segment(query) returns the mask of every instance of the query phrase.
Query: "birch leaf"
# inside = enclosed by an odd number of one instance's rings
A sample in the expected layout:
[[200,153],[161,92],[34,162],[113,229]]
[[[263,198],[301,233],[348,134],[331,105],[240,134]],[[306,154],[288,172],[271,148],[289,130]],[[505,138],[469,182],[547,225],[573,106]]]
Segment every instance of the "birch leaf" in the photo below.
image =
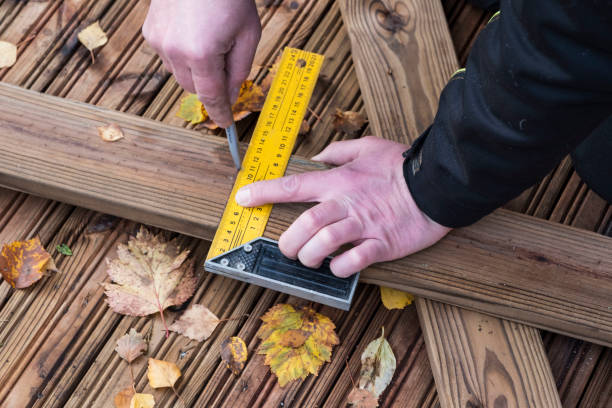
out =
[[388,310],[397,309],[402,309],[406,306],[412,304],[414,299],[413,295],[405,292],[390,288],[380,286],[381,299],[383,304]]
[[169,328],[169,330],[177,332],[189,338],[200,342],[210,337],[220,321],[217,316],[204,306],[200,304],[194,304],[179,317]]
[[0,68],[4,68],[9,67],[15,64],[17,56],[17,46],[9,42],[4,41],[0,41]]
[[177,365],[173,363],[155,359],[149,357],[147,376],[149,381],[149,385],[153,388],[173,387],[176,382],[181,375],[181,371]]
[[227,368],[231,370],[234,375],[239,375],[245,365],[248,355],[246,344],[240,337],[232,337],[223,341],[221,345],[221,357],[226,364]]
[[3,246],[0,258],[0,272],[6,281],[15,288],[24,288],[28,287],[39,280],[45,275],[47,271],[56,271],[56,267],[50,254],[43,248],[39,238],[37,237],[26,241],[15,241],[9,244]]
[[193,260],[186,260],[190,250],[181,250],[175,240],[168,242],[164,242],[161,236],[155,236],[142,227],[135,237],[130,237],[127,245],[119,244],[117,248],[117,259],[106,259],[108,267],[107,272],[114,283],[102,283],[107,297],[106,301],[115,312],[133,316],[143,316],[159,312],[168,338],[168,331],[163,312],[167,307],[181,304],[190,298],[196,289],[197,279],[194,273]]
[[295,308],[288,304],[278,304],[273,307],[261,318],[263,323],[256,335],[263,340],[257,353],[266,355],[265,364],[270,366],[272,372],[278,377],[279,385],[282,387],[291,381],[305,378],[310,374],[317,375],[322,363],[330,361],[333,346],[339,344],[339,340],[335,332],[335,325],[329,318],[306,306]]
[[131,328],[128,334],[126,334],[117,340],[117,345],[115,349],[119,356],[125,360],[129,363],[131,363],[137,358],[142,355],[147,348],[147,344],[144,339],[142,335],[133,328]]
[[121,128],[115,123],[112,123],[107,125],[98,127],[97,129],[102,140],[108,142],[114,142],[124,138],[124,134]]
[[119,392],[114,398],[114,403],[116,408],[130,408],[132,398],[135,394],[133,387],[127,387]]
[[384,336],[384,326],[380,337],[370,342],[362,354],[361,359],[362,364],[359,382],[359,388],[365,389],[372,392],[378,398],[384,391],[391,381],[396,368],[396,360],[390,345]]
[[91,52],[95,49],[107,44],[108,38],[105,33],[100,26],[98,21],[95,22],[79,32],[77,36],[78,40]]
[[132,398],[129,408],[153,408],[155,404],[154,396],[150,394],[146,394],[136,393]]

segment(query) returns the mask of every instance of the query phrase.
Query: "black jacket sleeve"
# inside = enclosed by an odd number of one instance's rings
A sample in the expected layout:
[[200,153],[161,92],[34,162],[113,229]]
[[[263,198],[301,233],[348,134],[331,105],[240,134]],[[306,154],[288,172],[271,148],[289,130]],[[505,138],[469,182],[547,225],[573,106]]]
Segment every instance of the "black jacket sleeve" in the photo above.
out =
[[431,127],[419,137],[405,155],[404,174],[417,205],[432,219],[445,226],[458,227],[471,224],[519,194],[546,174],[612,113],[612,1],[580,0],[502,0],[500,13],[494,16],[475,42],[466,66],[452,77],[441,95],[437,115]]

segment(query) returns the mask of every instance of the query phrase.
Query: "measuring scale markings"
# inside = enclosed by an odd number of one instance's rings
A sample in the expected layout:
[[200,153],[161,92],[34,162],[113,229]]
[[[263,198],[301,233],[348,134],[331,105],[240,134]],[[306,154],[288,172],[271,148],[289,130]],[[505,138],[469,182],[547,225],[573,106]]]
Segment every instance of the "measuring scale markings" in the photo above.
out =
[[281,177],[285,171],[303,118],[323,60],[321,55],[295,49],[285,48],[279,68],[263,107],[242,165],[209,252],[207,260],[262,235],[272,209],[272,204],[250,208],[241,207],[235,201],[235,194],[239,188],[253,182]]

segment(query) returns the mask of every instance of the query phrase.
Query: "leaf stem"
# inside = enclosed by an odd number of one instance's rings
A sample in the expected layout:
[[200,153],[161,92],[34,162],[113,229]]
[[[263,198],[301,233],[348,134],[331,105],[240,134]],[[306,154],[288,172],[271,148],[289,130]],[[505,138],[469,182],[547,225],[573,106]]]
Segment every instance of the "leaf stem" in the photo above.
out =
[[187,405],[183,398],[179,395],[174,386],[175,385],[172,385],[172,389],[177,398],[182,402],[183,406],[187,407]]
[[135,383],[132,366],[131,363],[128,362],[129,371],[132,385],[132,390],[133,388],[134,393],[136,393],[135,387]]
[[353,388],[357,388],[357,387],[350,371],[350,368],[347,359],[345,355],[345,361],[347,369],[348,374],[350,379],[353,386]]
[[247,317],[251,315],[247,313],[239,316],[230,318],[220,319],[219,322],[223,322],[227,321],[238,320],[244,317]]

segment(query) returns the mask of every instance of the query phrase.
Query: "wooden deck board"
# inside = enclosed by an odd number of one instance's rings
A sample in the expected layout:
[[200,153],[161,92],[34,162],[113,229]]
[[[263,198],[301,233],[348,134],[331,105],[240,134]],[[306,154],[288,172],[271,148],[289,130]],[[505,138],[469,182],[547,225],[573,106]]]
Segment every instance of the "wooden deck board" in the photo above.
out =
[[[106,107],[134,113],[180,125],[185,124],[174,116],[181,91],[144,44],[135,49],[119,44],[116,56],[90,65],[88,53],[75,43],[76,28],[123,7],[132,10],[137,2],[116,2],[115,8],[109,7],[110,1],[78,0],[73,20],[60,18],[59,2],[5,0],[0,5],[0,38],[19,42],[36,30],[36,38],[24,46],[16,66],[0,72],[3,81],[59,95],[71,93],[76,100],[89,100]],[[82,285],[70,302],[56,303],[58,308],[28,343],[49,332],[55,340],[36,352],[28,369],[15,363],[27,355],[11,355],[10,378],[15,379],[27,371],[40,378],[36,362],[47,361],[45,376],[31,384],[40,384],[24,391],[26,399],[36,406],[56,407],[107,406],[114,393],[130,382],[124,364],[115,356],[114,341],[131,327],[145,330],[153,326],[160,328],[159,319],[136,319],[113,314],[104,303],[97,283],[105,277],[103,268],[93,260],[78,271]],[[287,400],[285,406],[312,403],[333,407],[341,405],[350,384],[345,367],[335,367],[324,377],[330,380],[311,379],[309,387],[280,394],[267,369],[253,359],[239,378],[232,377],[219,361],[212,339],[186,353],[189,375],[178,382],[180,392],[201,396],[201,401],[260,405]],[[45,243],[67,242],[80,248],[87,239],[75,229],[57,235],[63,224],[76,225],[81,214],[68,205],[47,213],[50,208],[60,208],[54,203],[0,188],[0,236],[3,241],[24,238],[45,230]],[[258,5],[265,22],[294,27],[292,37],[282,30],[266,29],[256,61],[261,72],[272,63],[282,44],[304,46],[318,34],[321,40],[311,42],[312,49],[334,55],[323,46],[329,35],[335,40],[339,35],[321,31],[322,19],[327,17],[337,30],[341,26],[330,17],[334,9],[333,1],[300,1],[299,11],[291,11],[286,0],[278,8]],[[222,316],[230,316],[232,308],[248,311],[253,315],[228,330],[232,333],[251,334],[259,325],[257,318],[269,305],[286,300],[286,296],[216,277],[205,280],[195,301],[207,303]],[[363,109],[350,57],[330,74],[331,87],[326,97],[310,105],[323,121],[307,116],[313,127],[311,134],[300,143],[300,155],[315,154],[328,140],[346,137],[337,133],[330,137],[329,115],[337,108]],[[384,406],[438,406],[437,398],[423,343],[416,340],[407,349],[384,401]],[[381,323],[397,321],[390,336],[395,341],[393,350],[399,349],[406,330],[418,339],[414,309],[398,312],[386,312],[380,304],[376,293],[362,286],[358,295],[366,318],[347,325],[341,336],[362,336],[362,345],[376,336]],[[0,283],[0,353],[7,339],[17,335],[12,329],[27,310],[18,308],[21,301],[34,304],[36,296],[44,287],[52,293],[50,281],[45,281],[21,294]],[[611,388],[604,357],[599,357],[583,391],[583,381],[566,381],[564,386],[582,395],[582,405],[599,400],[599,407],[608,406],[599,393]],[[123,222],[103,234],[105,244],[92,251],[108,251],[133,228],[133,224]],[[79,82],[74,77],[96,76],[100,89],[94,96],[78,93]],[[154,346],[153,355],[174,357],[184,344],[175,334],[165,347]],[[565,341],[545,342],[550,357],[572,355],[572,349]],[[348,357],[352,375],[358,372],[360,350],[347,347],[333,351]],[[565,364],[553,364],[553,372],[558,379],[570,372],[579,373],[586,362],[578,358],[569,371]],[[214,297],[228,289],[237,291],[240,301],[222,302]],[[107,22],[119,30],[130,29],[120,22],[107,17]],[[204,253],[204,244],[188,239],[189,245]],[[136,372],[141,386],[145,383],[143,364]],[[114,57],[123,60],[121,70],[113,70]],[[45,361],[45,353],[58,344],[59,349]],[[609,228],[609,219],[596,227],[602,232]],[[343,314],[334,320],[339,325],[349,317]],[[568,339],[562,336],[547,334],[547,339]],[[160,406],[173,406],[173,399],[167,399]],[[196,374],[206,360],[207,367],[201,375]],[[73,71],[61,71],[69,61]],[[257,344],[251,339],[247,343],[251,351]],[[49,204],[37,208],[36,199]],[[130,58],[119,57],[130,48]],[[271,19],[278,13],[283,13],[283,18]],[[5,396],[7,386],[2,386],[0,390]],[[575,213],[578,220],[584,210]],[[208,390],[206,381],[212,381]],[[0,406],[9,406],[5,400]]]

